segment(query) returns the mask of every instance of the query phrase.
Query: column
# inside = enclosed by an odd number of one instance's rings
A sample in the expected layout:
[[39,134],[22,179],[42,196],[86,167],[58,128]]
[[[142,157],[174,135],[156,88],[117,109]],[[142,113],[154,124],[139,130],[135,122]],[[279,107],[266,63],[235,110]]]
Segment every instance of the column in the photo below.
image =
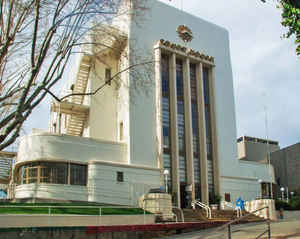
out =
[[162,95],[161,76],[161,50],[160,48],[156,48],[154,53],[155,55],[155,71],[156,101],[156,122],[157,128],[156,126],[157,140],[157,162],[158,166],[161,170],[161,185],[164,185],[163,166],[163,161],[162,157],[163,153],[163,143],[162,122],[162,102],[161,104],[162,99]]
[[215,94],[215,85],[214,87],[215,82],[214,73],[215,68],[214,66],[210,68],[209,75],[209,81],[210,101],[210,107],[212,135],[212,151],[213,161],[214,181],[214,185],[215,193],[218,194],[220,193],[219,170],[218,144],[217,137],[217,128],[216,115]]
[[192,124],[191,103],[191,97],[190,76],[190,62],[188,58],[186,58],[183,62],[183,73],[184,85],[183,83],[184,91],[184,107],[185,129],[185,140],[186,162],[186,169],[187,181],[187,185],[192,185],[192,190],[190,196],[191,196],[191,200],[195,200],[194,179],[194,175],[193,154],[193,141]]
[[172,190],[175,194],[176,192],[175,204],[180,207],[180,194],[179,171],[179,161],[178,140],[177,117],[177,104],[176,81],[176,57],[175,53],[172,53],[170,57],[169,63],[170,65],[169,70],[170,68],[170,116],[171,120],[170,124],[171,134],[171,147],[172,169]]
[[198,110],[199,128],[200,150],[200,170],[201,196],[202,202],[208,204],[209,200],[208,187],[208,182],[207,161],[206,140],[206,136],[205,115],[205,107],[204,103],[203,86],[203,80],[202,63],[198,63],[196,67],[197,89],[198,94],[197,95]]

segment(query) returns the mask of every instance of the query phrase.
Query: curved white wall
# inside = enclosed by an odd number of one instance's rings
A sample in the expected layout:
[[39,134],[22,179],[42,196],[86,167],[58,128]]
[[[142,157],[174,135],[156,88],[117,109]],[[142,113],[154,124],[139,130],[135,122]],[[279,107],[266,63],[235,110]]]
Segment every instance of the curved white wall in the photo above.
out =
[[[46,161],[71,162],[88,164],[88,175],[87,186],[68,185],[56,184],[36,183],[17,185],[15,197],[19,199],[37,198],[42,199],[79,201],[87,201],[111,204],[132,205],[136,207],[139,197],[148,192],[150,188],[156,188],[160,187],[160,170],[157,168],[143,167],[136,165],[128,165],[126,158],[126,145],[124,144],[92,139],[73,136],[49,134],[50,133],[42,133],[40,134],[30,135],[23,137],[20,142],[18,157],[16,163],[16,167],[21,164],[27,162],[48,160]],[[124,176],[124,182],[117,182],[117,172],[122,172]]]
[[65,135],[59,135],[47,133],[38,134],[28,135],[21,138],[17,157],[16,164],[26,161],[39,160],[49,160],[68,161],[84,163],[88,163],[89,160],[102,160],[119,163],[127,163],[126,156],[126,144],[118,143],[108,141]]

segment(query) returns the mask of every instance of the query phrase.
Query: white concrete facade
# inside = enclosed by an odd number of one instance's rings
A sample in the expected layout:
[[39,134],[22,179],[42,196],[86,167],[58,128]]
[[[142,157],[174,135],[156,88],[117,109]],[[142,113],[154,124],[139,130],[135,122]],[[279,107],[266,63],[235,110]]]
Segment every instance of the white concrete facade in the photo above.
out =
[[[71,163],[87,165],[87,185],[74,185],[43,183],[42,182],[36,183],[22,184],[16,187],[15,199],[44,199],[64,201],[84,201],[137,206],[137,200],[143,195],[148,192],[150,188],[156,188],[160,186],[160,170],[156,168],[143,167],[129,164],[125,161],[126,155],[126,145],[121,143],[112,142],[88,138],[63,135],[56,135],[48,133],[39,133],[39,134],[24,136],[20,143],[18,154],[18,160],[15,169],[16,172],[24,164],[39,162],[48,162]],[[122,182],[117,182],[117,172],[122,172],[124,177]],[[19,175],[15,174],[16,182]]]
[[[177,115],[176,96],[176,72],[174,68],[177,57],[184,60],[184,80],[189,79],[190,61],[197,64],[198,116],[200,145],[200,173],[201,194],[204,202],[208,202],[208,186],[211,179],[213,186],[213,191],[224,199],[226,194],[231,194],[231,202],[240,196],[246,200],[255,199],[260,193],[260,185],[257,181],[268,174],[268,169],[263,164],[240,162],[237,157],[235,110],[233,91],[233,85],[228,32],[223,28],[154,0],[150,0],[146,2],[149,9],[141,16],[123,14],[114,21],[114,26],[119,29],[119,35],[126,35],[119,55],[109,51],[94,52],[94,56],[86,55],[78,60],[83,73],[77,75],[74,84],[85,77],[87,82],[83,92],[93,91],[106,81],[107,68],[112,76],[135,64],[156,60],[149,75],[145,67],[141,67],[136,71],[132,68],[119,74],[118,80],[112,82],[103,89],[101,93],[79,99],[83,106],[78,107],[78,101],[62,102],[59,106],[55,105],[51,108],[59,115],[51,123],[51,128],[59,134],[41,134],[26,136],[21,140],[16,167],[33,162],[65,162],[71,164],[87,165],[87,185],[58,185],[42,183],[29,183],[16,186],[16,198],[44,198],[62,200],[75,200],[119,204],[136,205],[138,197],[151,188],[159,187],[164,185],[162,173],[164,167],[162,157],[162,139],[160,68],[161,51],[167,52],[173,62],[170,72],[173,78],[169,85],[173,87],[171,118]],[[193,159],[191,115],[191,102],[185,102],[186,164],[186,185],[192,185],[192,199],[195,198]],[[205,118],[202,76],[203,67],[209,67],[209,80],[211,129],[213,149],[211,163],[207,163]],[[177,121],[173,120],[173,162],[172,183],[177,203],[181,201],[179,174],[178,136]],[[192,30],[194,39],[185,45],[176,32],[177,27],[184,24]],[[161,45],[161,39],[188,49],[183,53]],[[57,130],[57,125],[67,127],[73,124],[72,129],[78,136],[60,135],[69,131],[62,129]],[[190,55],[188,48],[212,58],[207,60]],[[124,172],[124,182],[116,182],[116,172]],[[185,99],[190,100],[190,89],[184,83]],[[147,74],[149,78],[138,78]],[[209,165],[213,173],[209,176]],[[82,122],[76,121],[76,114]],[[60,115],[71,113],[64,118]]]

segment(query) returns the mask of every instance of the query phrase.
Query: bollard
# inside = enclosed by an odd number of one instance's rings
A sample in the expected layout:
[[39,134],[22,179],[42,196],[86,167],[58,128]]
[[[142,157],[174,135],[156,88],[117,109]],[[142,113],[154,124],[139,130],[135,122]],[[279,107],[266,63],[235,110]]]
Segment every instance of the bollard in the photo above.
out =
[[283,208],[280,208],[279,215],[280,219],[283,219],[284,217],[283,212]]

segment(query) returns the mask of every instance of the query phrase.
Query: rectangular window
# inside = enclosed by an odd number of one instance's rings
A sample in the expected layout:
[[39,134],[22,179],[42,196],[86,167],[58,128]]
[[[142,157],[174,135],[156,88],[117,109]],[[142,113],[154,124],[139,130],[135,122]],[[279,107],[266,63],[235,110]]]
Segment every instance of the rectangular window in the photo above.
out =
[[123,122],[120,122],[120,130],[119,128],[120,132],[119,138],[121,142],[124,138],[123,132],[124,134],[123,129],[124,131],[123,126]]
[[85,186],[87,183],[87,165],[71,164],[70,173],[70,184],[73,185],[78,185]]
[[117,173],[117,182],[124,182],[124,173],[119,171]]
[[227,202],[231,202],[231,198],[230,193],[225,193],[225,201]]
[[109,85],[111,85],[111,69],[110,68],[106,68],[105,71],[105,82]]

